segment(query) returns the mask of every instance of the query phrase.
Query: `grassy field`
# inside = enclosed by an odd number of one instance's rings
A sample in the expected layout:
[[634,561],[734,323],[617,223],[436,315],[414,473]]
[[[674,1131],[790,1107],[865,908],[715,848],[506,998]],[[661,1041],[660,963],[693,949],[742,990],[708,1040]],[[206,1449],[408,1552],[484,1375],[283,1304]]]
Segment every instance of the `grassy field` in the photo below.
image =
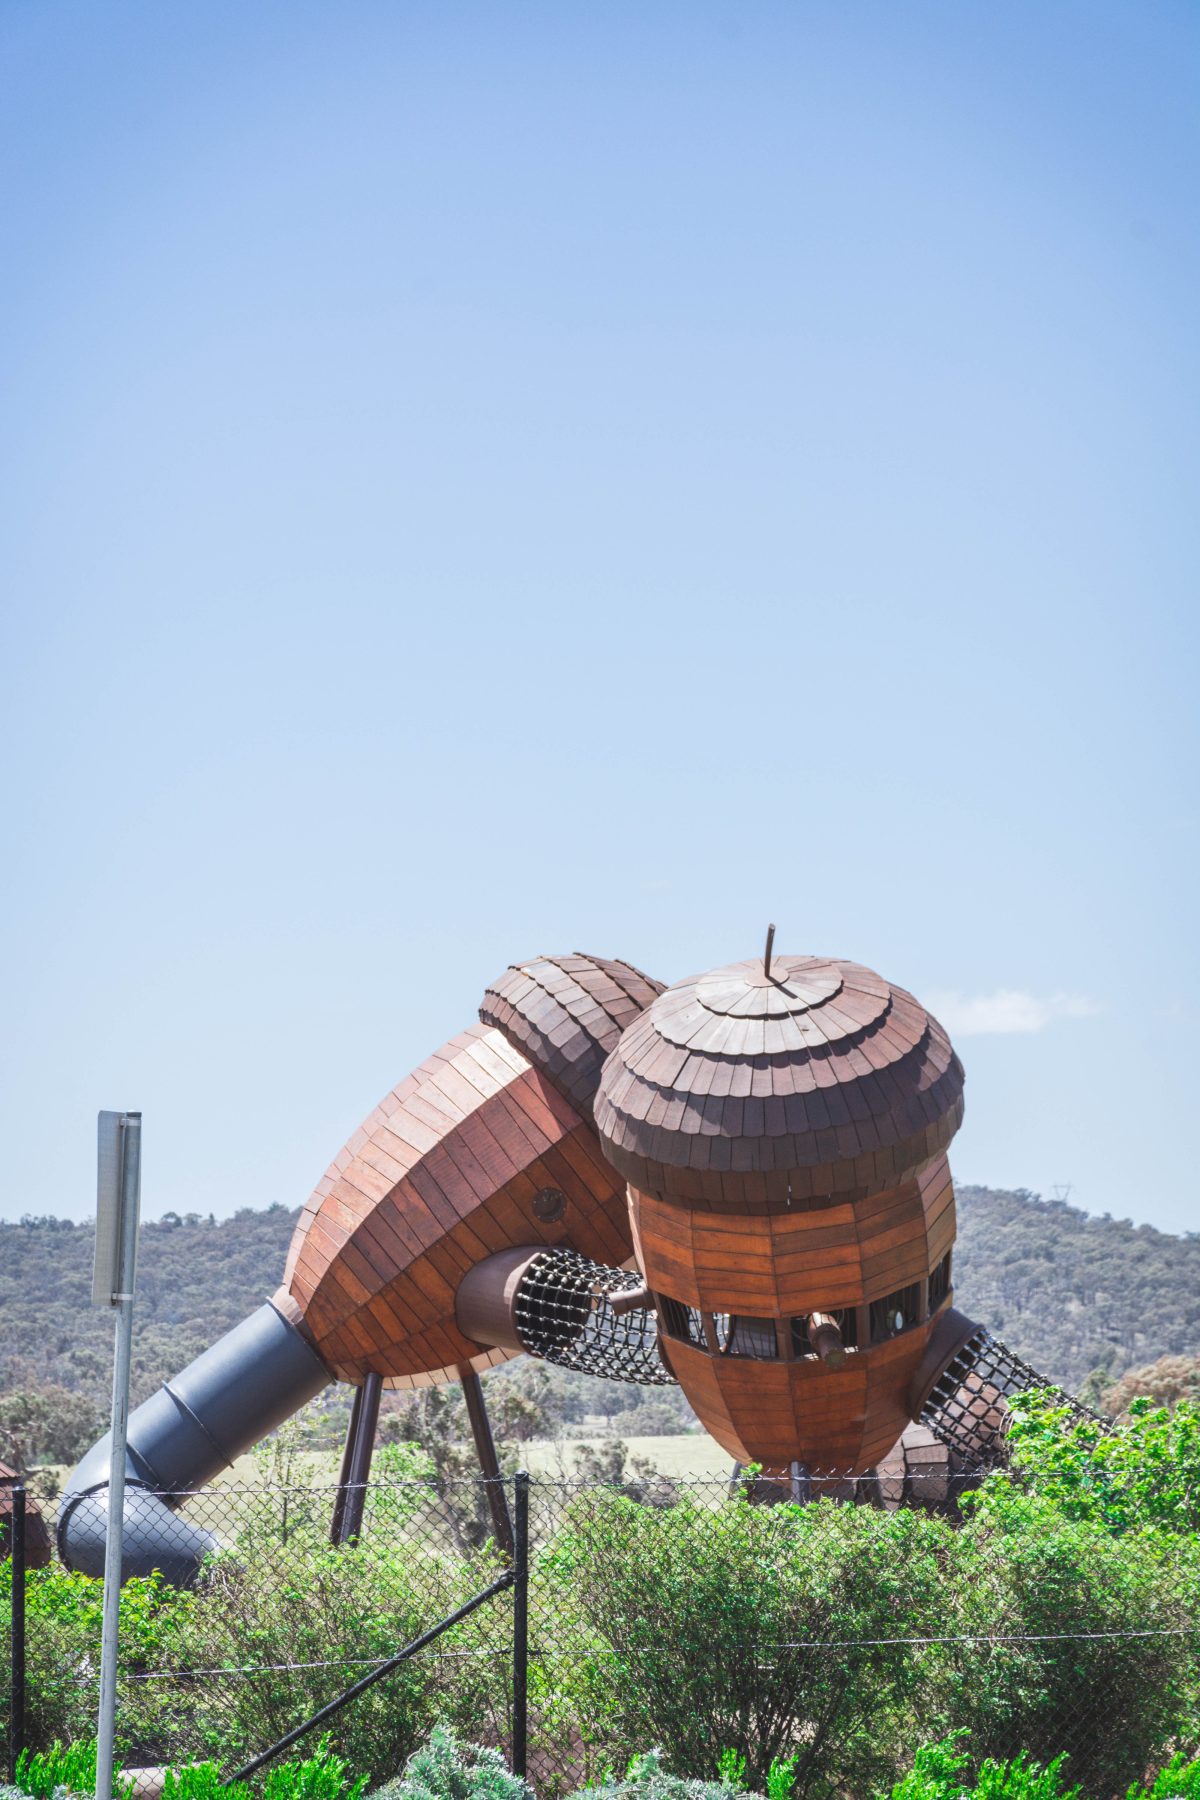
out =
[[[663,1436],[632,1436],[624,1439],[630,1457],[643,1457],[657,1469],[668,1476],[729,1477],[732,1467],[731,1458],[703,1432]],[[574,1438],[533,1440],[521,1447],[520,1463],[533,1475],[548,1479],[570,1479],[575,1472],[575,1452],[584,1445],[600,1448],[612,1440],[599,1435]],[[304,1479],[328,1480],[330,1485],[336,1484],[340,1452],[299,1452],[297,1460],[304,1468]],[[252,1452],[238,1459],[229,1472],[214,1485],[249,1488],[260,1486],[264,1482],[259,1462]]]
[[[631,1436],[623,1439],[631,1457],[643,1457],[664,1474],[672,1476],[719,1477],[728,1478],[732,1470],[732,1458],[704,1433],[696,1432],[667,1436]],[[574,1452],[584,1444],[601,1449],[608,1440],[602,1437],[556,1440],[533,1440],[523,1447],[522,1461],[532,1475],[553,1478],[569,1477],[574,1471]]]

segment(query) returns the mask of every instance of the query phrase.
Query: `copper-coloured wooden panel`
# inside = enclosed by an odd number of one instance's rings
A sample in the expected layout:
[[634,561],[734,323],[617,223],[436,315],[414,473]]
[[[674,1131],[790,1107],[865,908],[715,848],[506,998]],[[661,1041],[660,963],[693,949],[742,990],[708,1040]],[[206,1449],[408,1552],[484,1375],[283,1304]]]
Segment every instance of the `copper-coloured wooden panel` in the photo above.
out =
[[455,1296],[467,1270],[512,1243],[569,1244],[602,1263],[620,1264],[632,1254],[623,1184],[601,1155],[595,1133],[550,1081],[495,1029],[479,1024],[450,1042],[385,1099],[339,1154],[301,1216],[289,1254],[284,1284],[315,1347],[338,1378],[359,1382],[369,1370],[382,1374],[393,1387],[454,1378],[459,1363],[490,1367],[505,1355],[464,1338],[455,1321]]

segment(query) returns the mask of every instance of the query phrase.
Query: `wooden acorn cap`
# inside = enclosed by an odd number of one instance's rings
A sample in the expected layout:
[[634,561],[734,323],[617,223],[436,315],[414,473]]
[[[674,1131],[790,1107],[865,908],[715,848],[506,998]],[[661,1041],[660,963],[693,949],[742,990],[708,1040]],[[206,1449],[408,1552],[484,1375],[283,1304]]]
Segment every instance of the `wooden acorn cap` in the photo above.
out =
[[539,957],[510,967],[487,988],[479,1015],[482,1022],[497,1029],[542,1073],[584,1117],[590,1119],[602,1067],[624,1031],[664,989],[663,985],[625,962],[579,954]]
[[892,1187],[910,1171],[944,1149],[962,1121],[963,1070],[945,1032],[911,995],[856,963],[815,956],[775,956],[767,976],[760,960],[740,963],[679,982],[662,993],[626,1030],[604,1068],[593,1113],[606,1156],[637,1190],[686,1203],[735,1209],[815,1204]]

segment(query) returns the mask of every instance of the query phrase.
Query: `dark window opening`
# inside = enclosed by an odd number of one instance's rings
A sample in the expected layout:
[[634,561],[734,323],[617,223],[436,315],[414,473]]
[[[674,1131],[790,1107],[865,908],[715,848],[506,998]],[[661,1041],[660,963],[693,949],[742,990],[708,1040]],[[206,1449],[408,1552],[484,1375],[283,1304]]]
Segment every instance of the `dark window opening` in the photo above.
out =
[[675,1299],[661,1294],[656,1296],[657,1315],[662,1329],[667,1336],[699,1347],[706,1347],[701,1315],[698,1310]]
[[921,1283],[913,1283],[884,1298],[870,1303],[870,1337],[873,1344],[885,1341],[918,1323],[920,1315]]
[[948,1253],[930,1274],[928,1292],[928,1312],[931,1316],[945,1300],[951,1289],[951,1253]]
[[778,1350],[774,1319],[719,1313],[713,1316],[719,1348],[723,1354],[766,1360],[777,1359]]
[[[858,1345],[858,1324],[857,1309],[851,1308],[817,1308],[836,1322],[841,1334],[843,1345],[847,1350],[856,1349]],[[797,1359],[815,1355],[808,1333],[808,1315],[792,1317],[790,1323],[793,1353]]]

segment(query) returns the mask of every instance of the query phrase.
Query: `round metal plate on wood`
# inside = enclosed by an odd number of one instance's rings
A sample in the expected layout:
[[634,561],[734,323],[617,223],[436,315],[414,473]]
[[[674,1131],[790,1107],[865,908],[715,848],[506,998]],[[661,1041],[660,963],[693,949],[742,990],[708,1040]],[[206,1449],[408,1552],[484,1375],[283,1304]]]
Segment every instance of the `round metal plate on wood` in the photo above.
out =
[[566,1197],[560,1189],[547,1187],[537,1191],[532,1203],[535,1216],[544,1223],[554,1223],[562,1219],[566,1211]]

